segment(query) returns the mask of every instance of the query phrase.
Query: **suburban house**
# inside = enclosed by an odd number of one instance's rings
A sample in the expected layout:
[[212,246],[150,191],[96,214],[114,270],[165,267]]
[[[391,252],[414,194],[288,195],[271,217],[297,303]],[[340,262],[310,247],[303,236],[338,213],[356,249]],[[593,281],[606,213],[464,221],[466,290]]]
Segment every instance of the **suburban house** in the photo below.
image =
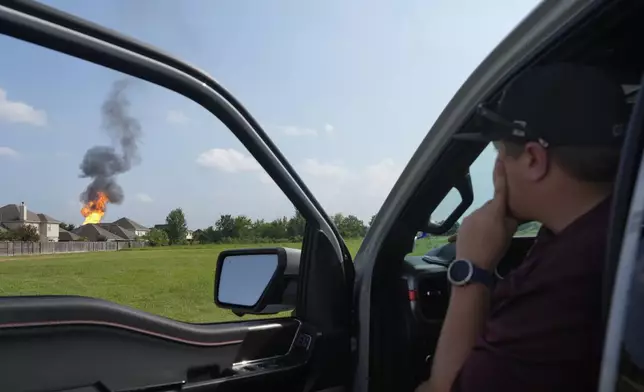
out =
[[16,230],[25,225],[34,227],[39,234],[41,242],[57,242],[59,238],[59,221],[45,214],[32,212],[28,210],[24,202],[19,205],[15,204],[10,204],[0,207],[0,226],[7,230]]
[[113,222],[112,224],[116,225],[126,230],[133,232],[136,237],[144,236],[149,233],[150,229],[130,219],[123,217]]
[[62,228],[59,228],[59,242],[64,242],[77,241],[81,240],[81,236],[78,235],[72,232],[66,230]]
[[34,226],[42,242],[77,241],[85,240],[90,241],[136,241],[138,237],[147,235],[150,229],[126,217],[121,218],[111,223],[89,224],[80,226],[71,232],[60,227],[60,221],[42,213],[37,213],[29,210],[24,202],[20,204],[10,204],[0,207],[0,233],[18,229],[23,226]]
[[135,231],[128,230],[115,222],[113,223],[103,223],[97,224],[102,228],[120,237],[129,241],[135,241],[137,237]]
[[98,224],[85,224],[73,230],[73,234],[78,235],[76,236],[87,238],[87,240],[91,242],[102,241],[130,241],[130,240],[119,235],[113,233],[102,227]]

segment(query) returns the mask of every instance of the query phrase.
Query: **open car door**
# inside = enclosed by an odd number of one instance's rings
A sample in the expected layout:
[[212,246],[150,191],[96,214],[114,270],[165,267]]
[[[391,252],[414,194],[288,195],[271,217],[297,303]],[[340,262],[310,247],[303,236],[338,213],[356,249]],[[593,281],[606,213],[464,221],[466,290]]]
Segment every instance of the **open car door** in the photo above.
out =
[[[235,98],[204,72],[155,49],[79,18],[31,1],[3,1],[0,5],[0,33],[27,42],[144,80],[173,91],[193,101],[218,118],[246,148],[306,220],[301,251],[283,248],[231,252],[213,255],[211,285],[202,293],[211,301],[238,314],[281,314],[279,318],[255,318],[216,324],[183,322],[101,299],[67,295],[27,296],[8,296],[0,298],[0,391],[74,391],[78,392],[153,391],[299,391],[342,390],[351,383],[351,299],[354,272],[350,254],[329,217],[257,122]],[[269,266],[262,279],[245,279],[258,261]],[[236,292],[229,291],[241,282],[249,284]],[[254,268],[252,273],[260,274],[261,268]],[[255,293],[256,297],[248,299],[247,293]]]

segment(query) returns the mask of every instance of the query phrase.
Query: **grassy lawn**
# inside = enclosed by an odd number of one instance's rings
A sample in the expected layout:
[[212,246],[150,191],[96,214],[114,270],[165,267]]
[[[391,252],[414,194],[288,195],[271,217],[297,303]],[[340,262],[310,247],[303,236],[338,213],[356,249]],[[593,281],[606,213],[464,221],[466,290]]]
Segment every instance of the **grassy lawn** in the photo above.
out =
[[[150,248],[139,250],[0,258],[0,296],[19,295],[69,294],[100,298],[178,320],[192,322],[212,322],[240,320],[227,310],[217,308],[213,303],[214,270],[219,251],[231,248],[275,246],[267,244],[224,244],[214,245],[156,248]],[[445,242],[443,238],[419,240],[414,254],[423,254],[429,249]],[[347,244],[354,257],[362,240],[348,240]],[[279,246],[299,248],[299,243],[285,244]]]

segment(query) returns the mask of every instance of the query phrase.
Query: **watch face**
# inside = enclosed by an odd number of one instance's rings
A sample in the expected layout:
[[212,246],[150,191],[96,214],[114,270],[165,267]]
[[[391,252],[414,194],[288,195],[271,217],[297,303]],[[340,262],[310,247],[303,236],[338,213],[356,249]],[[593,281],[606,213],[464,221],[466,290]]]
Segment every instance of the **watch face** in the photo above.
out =
[[448,275],[450,280],[453,284],[457,284],[462,283],[462,284],[467,283],[471,277],[472,273],[472,267],[468,261],[462,260],[457,260],[450,265],[449,271]]

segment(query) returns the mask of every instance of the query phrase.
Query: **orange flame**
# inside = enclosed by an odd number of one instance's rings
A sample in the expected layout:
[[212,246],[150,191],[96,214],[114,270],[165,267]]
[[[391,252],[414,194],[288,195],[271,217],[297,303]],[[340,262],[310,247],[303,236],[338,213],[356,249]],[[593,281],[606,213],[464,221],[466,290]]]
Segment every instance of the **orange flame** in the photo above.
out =
[[83,225],[88,224],[95,224],[100,222],[105,213],[107,203],[109,202],[109,199],[105,193],[101,192],[97,192],[97,199],[89,201],[86,205],[81,208],[81,213],[85,218]]

